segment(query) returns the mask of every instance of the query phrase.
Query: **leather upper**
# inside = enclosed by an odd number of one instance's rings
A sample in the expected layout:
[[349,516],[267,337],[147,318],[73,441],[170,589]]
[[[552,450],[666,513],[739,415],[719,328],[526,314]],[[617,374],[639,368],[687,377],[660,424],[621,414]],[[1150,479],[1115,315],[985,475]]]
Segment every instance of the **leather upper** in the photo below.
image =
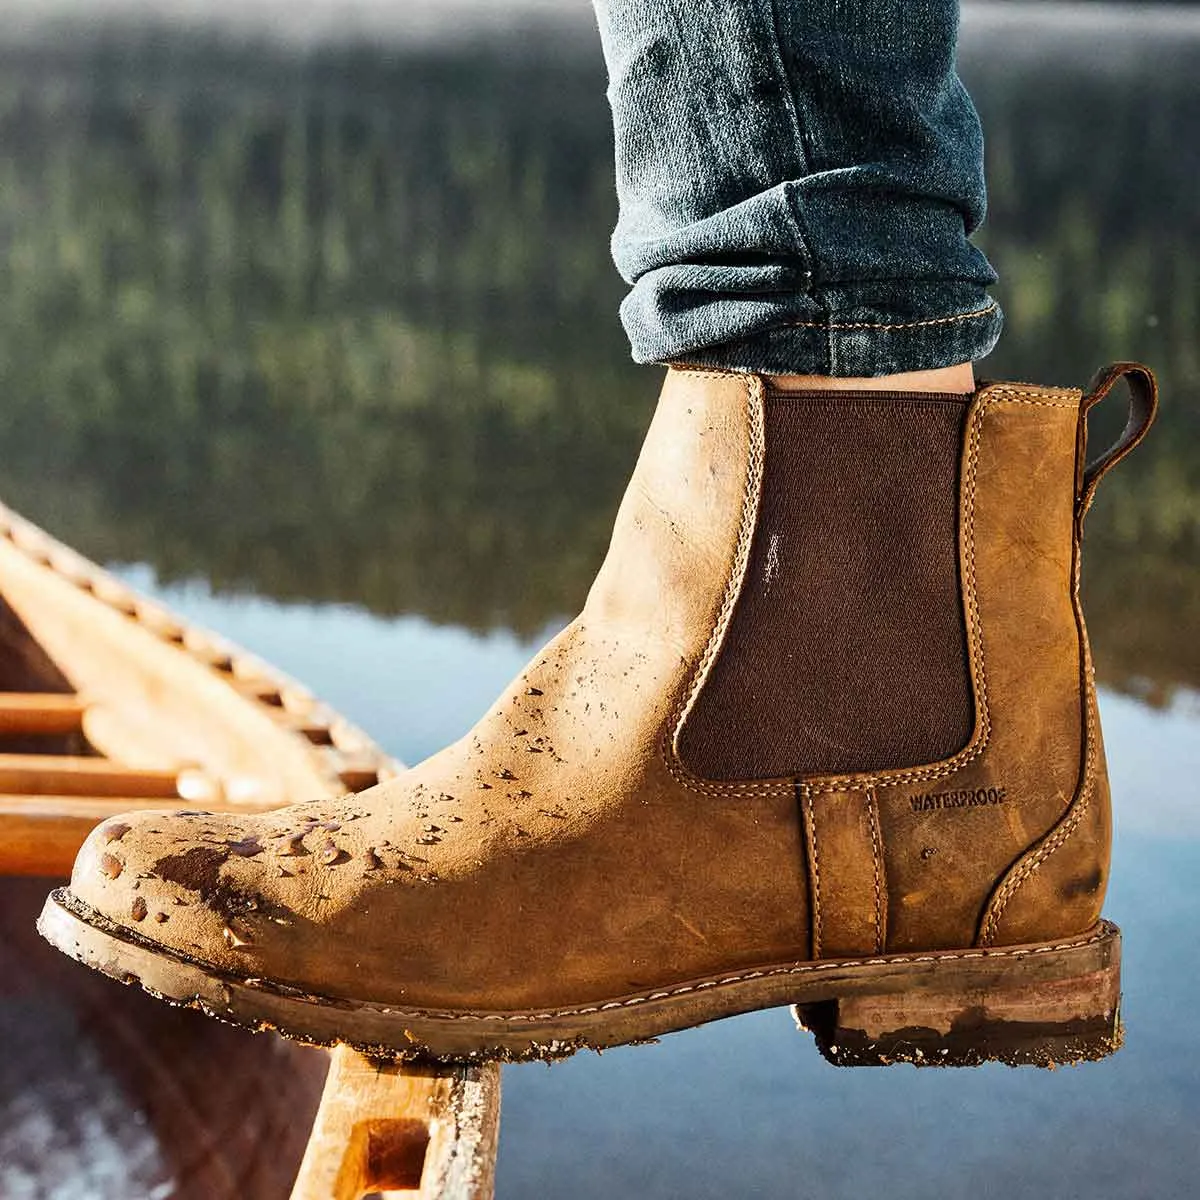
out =
[[457,1011],[522,1010],[597,1000],[757,965],[892,951],[1034,941],[1082,931],[1096,920],[1108,875],[1108,792],[1077,592],[1076,513],[1081,393],[995,384],[978,392],[966,419],[960,487],[959,554],[976,722],[968,744],[943,762],[833,777],[707,781],[687,771],[676,752],[678,737],[720,654],[750,557],[763,486],[765,381],[751,376],[672,369],[614,529],[611,547],[581,615],[541,652],[466,737],[395,780],[337,802],[307,803],[261,816],[135,814],[99,827],[79,855],[70,889],[82,903],[169,950],[232,972],[269,979],[315,993]]

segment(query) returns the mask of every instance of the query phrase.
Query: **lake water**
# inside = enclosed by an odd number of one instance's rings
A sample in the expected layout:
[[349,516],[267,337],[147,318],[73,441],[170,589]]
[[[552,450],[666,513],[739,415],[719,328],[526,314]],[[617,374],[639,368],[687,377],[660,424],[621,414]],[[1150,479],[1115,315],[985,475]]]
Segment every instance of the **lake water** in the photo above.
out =
[[[613,212],[611,145],[599,49],[582,6],[548,5],[515,35],[461,18],[453,40],[385,22],[365,45],[150,24],[27,24],[0,45],[0,494],[17,509],[188,615],[240,641],[300,678],[409,762],[462,734],[540,642],[581,604],[657,391],[659,372],[632,367],[614,312],[622,291],[606,255]],[[500,1197],[1046,1197],[1180,1197],[1196,1195],[1200,1069],[1193,1007],[1200,987],[1200,403],[1200,88],[1200,15],[1175,7],[968,5],[961,64],[987,130],[992,213],[982,242],[1001,271],[1008,332],[983,374],[1082,385],[1101,362],[1136,357],[1158,368],[1165,397],[1160,429],[1105,485],[1090,521],[1085,587],[1116,806],[1117,839],[1108,913],[1125,929],[1127,1046],[1112,1060],[1067,1071],[837,1071],[822,1062],[782,1009],[559,1065],[506,1069],[499,1181]],[[0,988],[0,1027],[13,1051],[0,1075],[0,1197],[281,1196],[297,1141],[275,1126],[280,1172],[190,1191],[171,1182],[187,1176],[75,1030],[44,1024],[35,1038],[10,983]],[[214,1058],[243,1063],[238,1034]],[[271,1065],[256,1059],[261,1093]]]

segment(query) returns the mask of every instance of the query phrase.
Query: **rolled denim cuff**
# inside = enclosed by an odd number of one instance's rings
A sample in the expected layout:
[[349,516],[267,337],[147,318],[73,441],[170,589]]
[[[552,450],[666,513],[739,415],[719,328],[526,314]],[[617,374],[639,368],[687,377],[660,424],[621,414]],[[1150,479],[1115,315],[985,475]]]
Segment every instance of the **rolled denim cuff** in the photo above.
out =
[[[838,289],[837,318],[832,320],[824,306],[798,298],[787,314],[772,312],[764,326],[728,342],[701,344],[668,356],[639,359],[770,374],[808,374],[844,377],[871,377],[944,367],[981,360],[994,348],[1002,330],[1003,316],[998,303],[976,287],[939,284],[897,289],[889,298],[877,287]],[[704,327],[703,314],[693,313],[698,327]]]
[[635,285],[622,307],[622,318],[637,362],[685,363],[767,373],[866,377],[937,368],[982,359],[994,346],[1002,329],[1002,312],[987,290],[997,277],[984,256],[967,238],[963,213],[940,197],[869,188],[861,172],[845,172],[832,187],[829,176],[788,182],[717,216],[657,239],[629,240],[622,248]]

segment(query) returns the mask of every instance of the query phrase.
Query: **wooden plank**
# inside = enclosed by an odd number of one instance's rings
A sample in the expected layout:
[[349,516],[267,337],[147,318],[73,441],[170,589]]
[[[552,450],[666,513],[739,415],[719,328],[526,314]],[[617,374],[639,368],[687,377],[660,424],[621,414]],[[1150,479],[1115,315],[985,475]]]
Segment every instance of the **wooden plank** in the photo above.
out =
[[499,1129],[500,1065],[426,1067],[383,1063],[343,1046],[335,1048],[319,1111],[290,1200],[358,1200],[365,1195],[426,1200],[490,1200],[494,1192],[494,1170]]
[[172,806],[160,798],[120,796],[104,797],[0,794],[0,876],[37,876],[64,878],[69,876],[78,849],[92,829],[103,820],[123,812]]
[[13,693],[0,693],[0,735],[61,734],[75,733],[81,730],[87,705],[74,695],[54,693],[17,692]]
[[207,796],[215,800],[220,796],[219,784],[197,769],[126,767],[105,758],[46,754],[0,754],[0,793],[97,796],[109,795],[166,799],[179,799],[185,796],[192,802],[198,802]]

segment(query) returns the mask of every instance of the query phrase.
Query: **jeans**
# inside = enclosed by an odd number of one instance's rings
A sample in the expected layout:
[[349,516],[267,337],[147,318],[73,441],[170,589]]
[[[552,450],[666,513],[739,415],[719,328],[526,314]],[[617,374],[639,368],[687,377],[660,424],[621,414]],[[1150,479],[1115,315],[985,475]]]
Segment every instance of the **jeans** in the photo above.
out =
[[982,358],[998,338],[1003,317],[986,290],[997,276],[969,236],[984,218],[983,142],[977,114],[954,69],[958,0],[595,0],[610,82],[608,93],[614,116],[619,217],[613,240],[613,259],[632,289],[620,310],[636,361],[687,363],[761,372],[869,376],[945,366]]

